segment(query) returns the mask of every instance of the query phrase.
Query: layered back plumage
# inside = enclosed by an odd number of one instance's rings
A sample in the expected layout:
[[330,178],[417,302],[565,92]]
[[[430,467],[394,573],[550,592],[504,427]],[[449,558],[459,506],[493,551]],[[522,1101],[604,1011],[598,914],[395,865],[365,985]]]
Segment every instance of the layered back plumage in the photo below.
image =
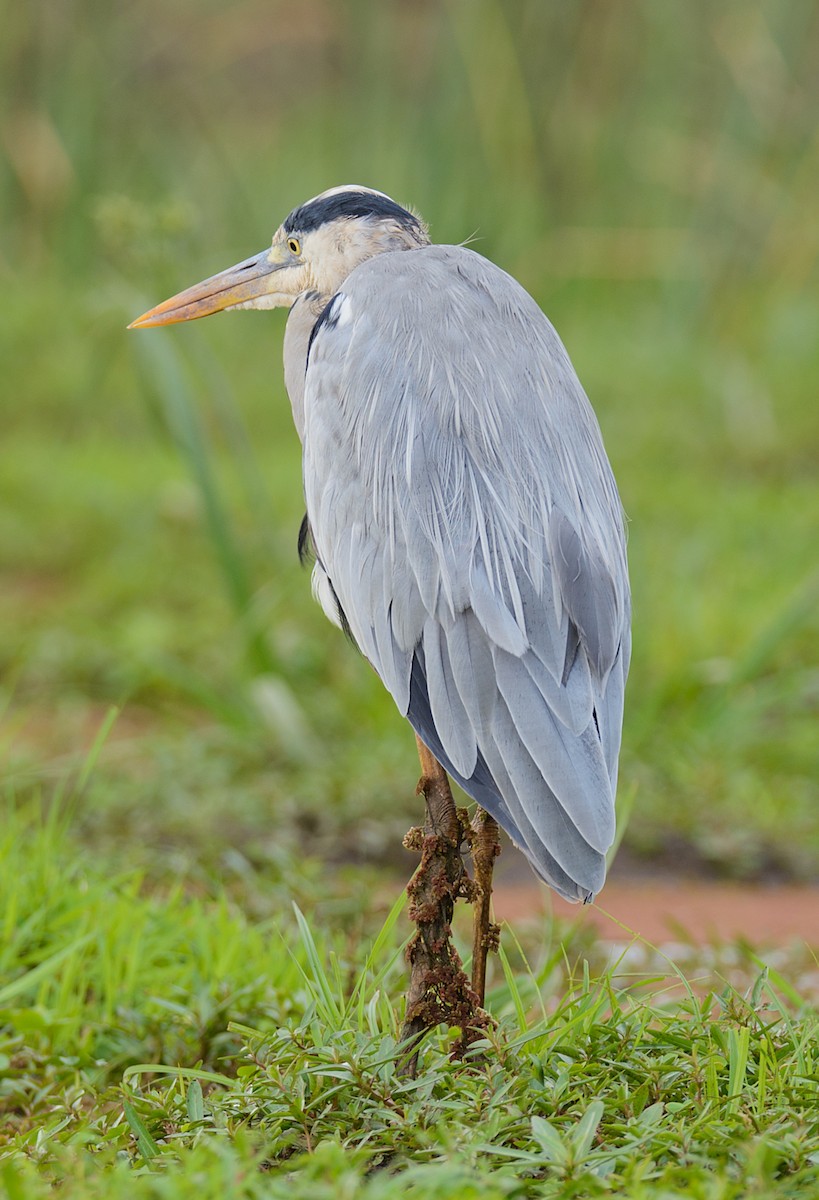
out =
[[285,352],[288,385],[304,444],[304,478],[309,522],[317,554],[317,590],[332,617],[340,607],[356,641],[420,736],[466,791],[491,812],[552,886],[571,899],[588,898],[601,888],[614,831],[614,796],[630,644],[630,607],[622,511],[597,422],[558,336],[531,297],[509,275],[463,247],[427,246],[404,253],[377,253],[349,274],[311,327],[304,298],[294,307]]

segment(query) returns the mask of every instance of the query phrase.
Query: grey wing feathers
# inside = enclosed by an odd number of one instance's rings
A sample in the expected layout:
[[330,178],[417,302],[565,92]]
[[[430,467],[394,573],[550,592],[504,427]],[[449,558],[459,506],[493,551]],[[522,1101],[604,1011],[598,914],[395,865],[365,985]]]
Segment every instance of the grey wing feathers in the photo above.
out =
[[308,511],[316,547],[357,642],[426,744],[467,791],[496,817],[546,880],[569,899],[588,898],[603,886],[605,853],[614,836],[614,792],[629,649],[629,598],[621,506],[593,414],[555,331],[526,292],[499,269],[462,247],[431,247],[376,257],[357,269],[343,284],[339,320],[317,331],[311,351],[304,392],[304,477]]

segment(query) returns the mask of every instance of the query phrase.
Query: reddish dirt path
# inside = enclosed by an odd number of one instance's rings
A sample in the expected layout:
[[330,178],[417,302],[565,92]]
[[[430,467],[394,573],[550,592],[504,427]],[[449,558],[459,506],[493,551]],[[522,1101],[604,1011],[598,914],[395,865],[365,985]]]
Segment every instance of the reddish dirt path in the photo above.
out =
[[681,879],[632,883],[612,881],[607,884],[596,905],[583,907],[566,903],[538,884],[499,881],[494,894],[495,919],[516,922],[551,914],[584,925],[591,925],[603,939],[621,942],[631,940],[630,930],[652,943],[691,939],[697,942],[724,941],[740,938],[756,945],[781,945],[798,939],[819,948],[819,888],[803,886],[748,886]]

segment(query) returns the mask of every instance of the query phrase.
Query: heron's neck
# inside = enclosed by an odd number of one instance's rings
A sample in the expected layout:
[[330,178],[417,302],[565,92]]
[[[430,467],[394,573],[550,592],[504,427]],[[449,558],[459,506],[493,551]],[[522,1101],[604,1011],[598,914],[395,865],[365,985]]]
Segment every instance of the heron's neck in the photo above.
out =
[[303,441],[304,421],[304,387],[308,345],[313,328],[322,311],[332,297],[311,291],[300,295],[291,308],[286,327],[284,341],[284,366],[285,384],[291,404],[294,422],[299,438]]

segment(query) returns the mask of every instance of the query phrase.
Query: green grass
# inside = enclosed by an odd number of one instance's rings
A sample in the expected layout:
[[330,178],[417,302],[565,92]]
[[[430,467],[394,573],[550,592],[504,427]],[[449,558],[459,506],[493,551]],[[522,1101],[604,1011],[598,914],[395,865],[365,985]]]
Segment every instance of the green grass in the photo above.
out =
[[[136,336],[123,326],[151,303],[262,247],[291,206],[330,185],[357,178],[420,208],[438,241],[467,239],[522,280],[557,324],[598,413],[629,517],[635,627],[622,762],[626,861],[746,878],[816,879],[819,845],[817,490],[819,345],[816,202],[819,29],[812,6],[753,0],[741,5],[454,0],[429,5],[151,1],[132,6],[37,1],[4,8],[0,53],[0,348],[4,387],[0,522],[0,754],[3,764],[0,980],[0,1187],[11,1197],[78,1195],[466,1196],[591,1195],[721,1197],[814,1194],[817,1149],[812,961],[785,954],[765,983],[748,946],[680,960],[694,993],[647,947],[637,965],[665,982],[630,979],[635,952],[613,968],[602,947],[560,928],[521,934],[531,973],[507,933],[509,961],[492,982],[498,1048],[474,1070],[449,1065],[444,1036],[430,1039],[418,1085],[397,1081],[391,1065],[400,1014],[402,917],[366,960],[387,918],[404,831],[418,816],[414,743],[374,676],[313,605],[294,548],[303,508],[299,450],[280,376],[282,319],[262,312]],[[189,1073],[131,1071],[146,1062]]]
[[62,1194],[82,1196],[221,1194],[239,1195],[490,1196],[808,1195],[819,1183],[816,1010],[784,976],[745,952],[686,982],[673,963],[654,953],[649,973],[632,976],[623,962],[603,967],[600,946],[576,959],[566,927],[528,935],[527,957],[508,933],[502,967],[494,967],[488,1003],[499,1024],[468,1064],[449,1060],[450,1036],[443,1030],[426,1040],[416,1080],[400,1074],[402,902],[387,914],[359,891],[344,919],[317,916],[328,885],[312,882],[310,921],[281,901],[275,918],[250,919],[255,893],[295,888],[299,879],[248,868],[235,894],[191,894],[194,880],[147,888],[138,871],[112,875],[75,838],[70,808],[63,812],[6,807],[2,848],[3,957],[0,972],[0,1179],[9,1197],[43,1197],[57,1181]]

